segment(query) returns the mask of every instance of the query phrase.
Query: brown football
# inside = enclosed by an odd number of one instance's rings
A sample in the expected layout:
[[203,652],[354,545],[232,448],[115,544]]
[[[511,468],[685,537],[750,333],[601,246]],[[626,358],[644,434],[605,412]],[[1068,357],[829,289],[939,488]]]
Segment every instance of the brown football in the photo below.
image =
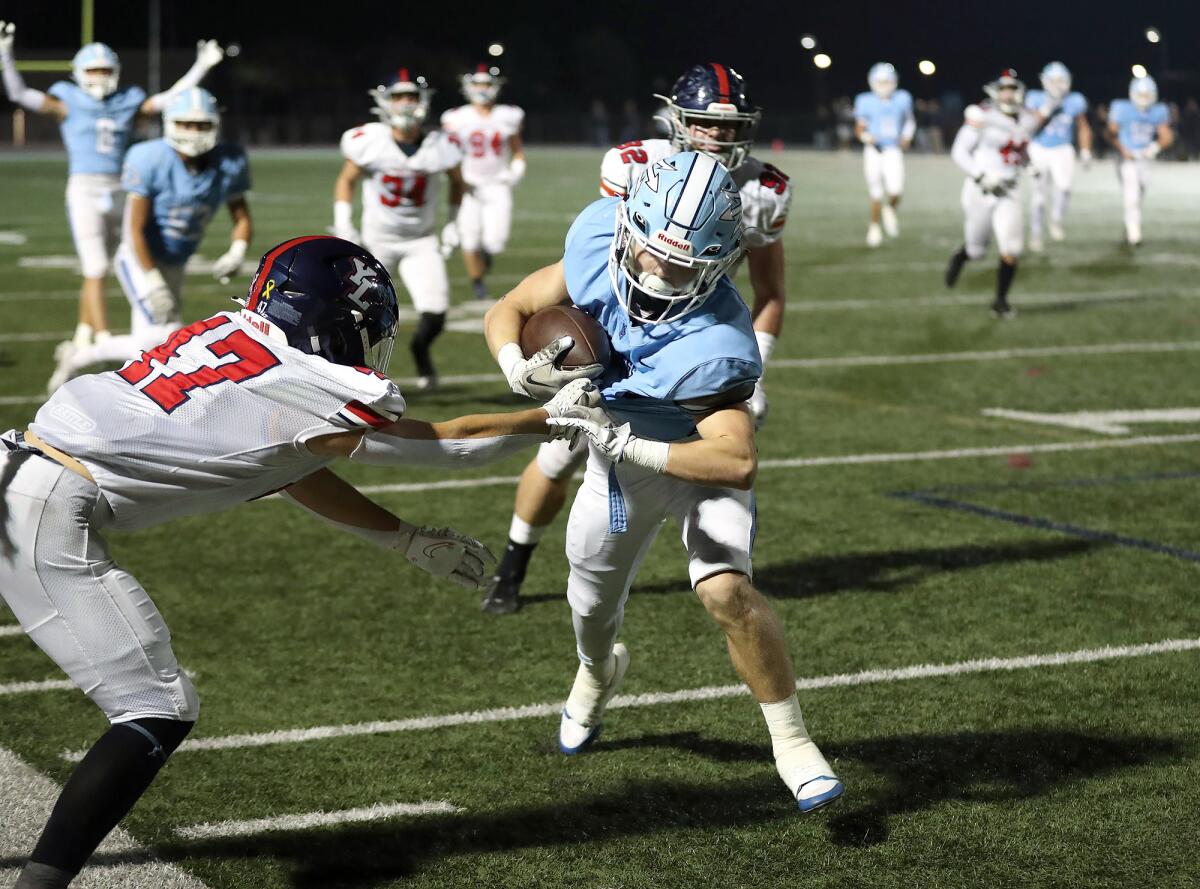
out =
[[562,336],[571,336],[575,343],[561,359],[560,366],[569,369],[593,364],[608,365],[611,358],[610,342],[606,331],[593,317],[575,306],[557,305],[539,311],[530,317],[522,327],[520,345],[524,354],[527,358]]

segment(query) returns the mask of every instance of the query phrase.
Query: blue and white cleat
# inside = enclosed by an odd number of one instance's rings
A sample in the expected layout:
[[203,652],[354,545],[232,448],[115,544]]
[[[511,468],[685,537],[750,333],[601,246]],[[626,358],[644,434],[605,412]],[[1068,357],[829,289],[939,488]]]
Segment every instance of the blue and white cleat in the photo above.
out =
[[799,810],[803,813],[813,812],[834,802],[844,794],[845,788],[813,741],[806,739],[784,751],[776,759],[777,770],[795,797]]
[[812,812],[834,802],[844,794],[844,784],[833,775],[822,775],[807,782],[799,788],[796,797],[798,808],[803,813]]
[[606,684],[601,685],[590,670],[581,664],[569,697],[562,711],[558,739],[559,750],[566,755],[575,755],[587,749],[601,733],[604,708],[618,690],[630,663],[630,656],[625,644],[618,643],[613,646],[612,657],[613,670]]

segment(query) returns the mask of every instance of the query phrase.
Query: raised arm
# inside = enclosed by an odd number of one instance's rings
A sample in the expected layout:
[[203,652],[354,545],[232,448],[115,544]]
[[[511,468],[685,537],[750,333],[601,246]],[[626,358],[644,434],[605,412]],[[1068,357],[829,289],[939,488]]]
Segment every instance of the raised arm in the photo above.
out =
[[64,103],[42,91],[27,87],[17,69],[13,55],[15,28],[13,23],[0,20],[0,72],[9,100],[31,112],[52,116],[60,122],[67,117],[67,109]]
[[168,89],[147,98],[139,108],[139,114],[145,116],[153,116],[161,113],[176,95],[199,84],[206,74],[224,59],[224,50],[216,40],[199,40],[197,44],[196,60],[186,73]]

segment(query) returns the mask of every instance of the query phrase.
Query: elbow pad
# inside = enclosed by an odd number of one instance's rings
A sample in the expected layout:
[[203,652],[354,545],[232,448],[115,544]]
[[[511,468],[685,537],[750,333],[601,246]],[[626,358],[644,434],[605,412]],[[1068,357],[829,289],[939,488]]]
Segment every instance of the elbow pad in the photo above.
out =
[[530,434],[464,439],[412,439],[381,432],[365,434],[349,458],[353,462],[384,466],[415,465],[463,468],[489,463],[545,441],[547,436]]

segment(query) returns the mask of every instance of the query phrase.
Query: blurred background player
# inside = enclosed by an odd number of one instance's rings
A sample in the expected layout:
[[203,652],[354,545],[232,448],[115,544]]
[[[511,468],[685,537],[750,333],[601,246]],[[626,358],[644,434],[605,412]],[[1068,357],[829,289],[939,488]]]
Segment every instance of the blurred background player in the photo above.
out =
[[1132,79],[1129,88],[1129,99],[1116,99],[1111,104],[1109,114],[1109,135],[1119,154],[1118,173],[1123,192],[1125,239],[1130,246],[1139,246],[1142,240],[1141,205],[1149,178],[1149,163],[1173,143],[1174,136],[1169,120],[1169,112],[1165,103],[1159,102],[1157,85],[1153,77],[1145,76]]
[[1023,245],[1022,210],[1018,201],[1019,173],[1028,162],[1028,142],[1042,120],[1038,113],[1023,106],[1024,86],[1013,69],[1005,69],[998,78],[983,87],[990,101],[969,105],[964,111],[964,123],[958,132],[951,149],[952,159],[967,176],[961,197],[964,214],[964,244],[951,258],[945,273],[945,283],[949,288],[954,286],[966,261],[983,257],[994,233],[1000,255],[992,314],[999,319],[1014,315],[1007,298]]
[[898,88],[898,74],[891,63],[881,62],[873,65],[868,74],[869,91],[858,94],[854,103],[855,135],[863,144],[864,170],[870,201],[870,222],[866,239],[867,246],[873,248],[881,245],[884,234],[893,238],[899,235],[899,227],[896,212],[904,187],[904,166],[903,153],[911,144],[917,127],[910,92]]
[[586,477],[571,509],[566,548],[570,568],[567,589],[580,665],[559,722],[559,751],[570,756],[586,750],[599,736],[605,707],[619,687],[629,664],[629,651],[617,641],[631,584],[666,518],[673,517],[680,528],[691,587],[724,634],[732,664],[759,703],[771,737],[777,770],[802,813],[836,801],[844,788],[804,728],[785,631],[767,599],[750,583],[754,480],[757,464],[753,418],[745,403],[762,368],[748,310],[727,275],[742,251],[741,200],[736,182],[714,157],[690,151],[662,157],[643,169],[626,198],[603,197],[581,211],[567,235],[562,260],[529,275],[488,312],[485,328],[488,344],[513,389],[539,398],[544,392],[526,389],[528,363],[518,344],[524,320],[543,308],[570,302],[596,319],[607,331],[616,360],[597,379],[604,411],[569,410],[561,421],[587,433],[591,445]]
[[[462,200],[461,151],[444,132],[424,130],[433,92],[423,77],[412,78],[407,68],[400,68],[390,84],[369,91],[377,107],[371,110],[381,119],[344,132],[340,145],[345,161],[334,185],[334,233],[341,238],[363,244],[390,270],[395,269],[420,317],[409,343],[418,374],[418,390],[431,390],[437,386],[437,373],[431,357],[431,345],[443,330],[449,305],[449,281],[436,230],[440,174],[445,173],[449,181],[449,215],[456,217]],[[352,224],[353,186],[362,178],[362,234]]]
[[[719,160],[729,171],[740,192],[745,226],[746,262],[754,295],[752,314],[754,333],[765,368],[782,328],[786,300],[784,247],[781,240],[793,194],[789,178],[775,167],[749,155],[762,111],[748,97],[744,80],[733,68],[717,63],[692,65],[674,84],[671,97],[659,96],[666,104],[663,112],[671,127],[671,138],[629,142],[608,150],[601,163],[600,194],[625,197],[647,168],[662,158],[682,150],[695,150]],[[570,479],[587,457],[581,443],[571,450],[565,442],[557,441],[544,445],[522,474],[515,500],[509,538],[500,566],[488,587],[481,607],[494,614],[512,613],[519,607],[519,593],[533,550],[566,501]],[[760,376],[748,403],[758,425],[765,421],[768,405]]]
[[1043,228],[1046,204],[1050,205],[1048,230],[1051,240],[1061,242],[1065,237],[1063,222],[1071,191],[1076,161],[1075,137],[1078,133],[1078,159],[1085,168],[1091,163],[1093,135],[1087,119],[1088,103],[1081,93],[1071,90],[1072,81],[1070,72],[1062,62],[1048,63],[1039,75],[1043,90],[1031,90],[1025,96],[1025,106],[1035,110],[1043,108],[1049,101],[1058,103],[1058,107],[1041,128],[1029,146],[1030,169],[1033,175],[1030,208],[1030,250],[1040,253],[1044,248]]
[[104,43],[90,43],[79,50],[72,61],[72,82],[58,81],[46,92],[28,88],[17,71],[12,52],[15,27],[0,20],[0,67],[9,99],[27,110],[57,119],[69,162],[66,204],[68,219],[82,272],[78,323],[72,341],[78,348],[109,336],[103,281],[111,266],[109,261],[118,242],[125,196],[119,183],[122,161],[133,134],[135,118],[159,115],[175,95],[198,84],[207,72],[222,60],[224,52],[214,39],[198,42],[196,62],[170,89],[147,98],[141,86],[119,88],[120,62],[116,53]]
[[462,92],[470,104],[448,110],[441,116],[441,126],[463,151],[462,172],[465,188],[458,217],[447,223],[442,232],[443,251],[448,253],[456,245],[461,247],[464,263],[476,299],[490,299],[485,279],[495,257],[504,250],[511,230],[512,210],[512,189],[526,174],[526,162],[521,136],[524,114],[520,107],[495,103],[504,83],[497,70],[480,63],[476,72],[462,77]]
[[131,332],[81,347],[66,343],[48,387],[51,392],[86,366],[99,362],[126,361],[163,340],[169,332],[180,327],[185,263],[196,251],[215,212],[225,204],[233,221],[230,248],[214,263],[214,274],[224,278],[237,273],[252,236],[252,222],[245,195],[251,184],[247,157],[241,146],[219,142],[220,116],[215,98],[204,88],[194,87],[176,95],[163,113],[164,137],[132,146],[126,155],[121,184],[127,194],[122,239],[115,258],[117,277],[131,305]]

